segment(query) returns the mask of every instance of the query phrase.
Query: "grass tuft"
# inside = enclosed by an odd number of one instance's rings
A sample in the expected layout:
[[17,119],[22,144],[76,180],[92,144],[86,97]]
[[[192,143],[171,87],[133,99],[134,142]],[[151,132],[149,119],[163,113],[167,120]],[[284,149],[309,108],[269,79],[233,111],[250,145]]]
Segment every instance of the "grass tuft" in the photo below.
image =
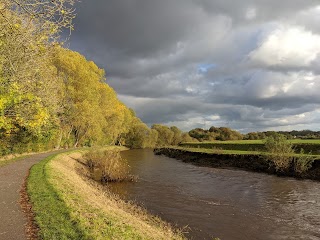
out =
[[129,176],[130,167],[125,159],[122,158],[118,150],[103,150],[93,149],[86,153],[85,153],[83,157],[87,165],[90,169],[95,179],[101,181],[102,183],[113,182],[118,182],[126,180],[130,180],[133,178]]

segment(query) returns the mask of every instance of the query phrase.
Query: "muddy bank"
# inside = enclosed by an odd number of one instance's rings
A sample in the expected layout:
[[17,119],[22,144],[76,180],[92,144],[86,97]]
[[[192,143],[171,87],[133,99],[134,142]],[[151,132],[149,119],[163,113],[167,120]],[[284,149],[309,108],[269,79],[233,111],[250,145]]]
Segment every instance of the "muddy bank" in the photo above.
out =
[[298,173],[294,171],[293,164],[287,171],[277,172],[274,164],[263,155],[255,154],[224,154],[214,153],[194,152],[182,149],[166,148],[158,148],[153,151],[157,155],[164,155],[168,157],[178,159],[184,161],[182,162],[191,163],[195,165],[202,166],[218,168],[238,168],[251,171],[260,172],[281,176],[285,176],[298,178],[309,179],[320,181],[320,160],[316,160],[312,163],[312,167],[304,173]]

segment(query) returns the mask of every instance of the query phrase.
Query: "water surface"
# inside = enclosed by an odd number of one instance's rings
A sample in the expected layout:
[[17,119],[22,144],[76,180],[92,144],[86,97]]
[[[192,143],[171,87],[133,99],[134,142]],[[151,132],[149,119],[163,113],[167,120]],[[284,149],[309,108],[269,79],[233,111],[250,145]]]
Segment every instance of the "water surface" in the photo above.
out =
[[132,150],[123,152],[122,156],[128,160],[134,174],[140,176],[137,183],[128,183],[110,184],[111,189],[125,199],[133,200],[144,207],[150,212],[179,227],[185,227],[186,236],[191,239],[211,239],[215,237],[227,240],[262,239],[267,240],[292,239],[311,240],[320,239],[320,183],[308,180],[298,180],[290,178],[280,178],[275,176],[238,170],[209,168],[196,166],[163,156],[155,156],[151,150]]

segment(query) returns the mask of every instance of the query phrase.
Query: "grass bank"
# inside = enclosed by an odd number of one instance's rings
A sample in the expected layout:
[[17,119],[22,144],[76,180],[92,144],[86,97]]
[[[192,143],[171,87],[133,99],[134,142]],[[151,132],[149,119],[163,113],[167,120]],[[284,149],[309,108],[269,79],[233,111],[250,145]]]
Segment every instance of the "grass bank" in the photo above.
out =
[[42,239],[131,239],[183,239],[182,235],[175,232],[169,225],[157,218],[147,214],[146,211],[133,204],[127,203],[119,199],[108,191],[102,186],[88,178],[88,173],[85,167],[76,160],[82,157],[83,152],[74,152],[61,154],[46,159],[33,167],[29,175],[27,188],[29,193],[35,215],[35,220],[39,227],[39,237]]
[[[306,171],[297,171],[297,170],[293,163],[289,168],[282,172],[277,171],[276,167],[273,161],[269,159],[269,154],[265,152],[249,151],[228,150],[214,149],[194,148],[172,147],[165,148],[159,148],[154,150],[156,154],[162,154],[169,157],[178,159],[188,163],[191,163],[199,166],[203,166],[221,168],[238,168],[258,172],[263,172],[271,174],[316,180],[320,180],[320,155],[307,155],[306,161],[311,164]],[[302,160],[298,163],[303,165],[304,157],[306,155],[295,154],[291,156]]]
[[[263,140],[239,140],[235,141],[216,141],[212,142],[190,143],[183,143],[179,145],[182,147],[191,148],[218,149],[236,151],[245,151],[254,152],[252,151],[264,152],[266,151]],[[320,153],[320,140],[310,140],[298,139],[289,140],[293,145],[293,147],[296,153],[300,153],[302,148],[305,153],[309,153],[319,155]]]

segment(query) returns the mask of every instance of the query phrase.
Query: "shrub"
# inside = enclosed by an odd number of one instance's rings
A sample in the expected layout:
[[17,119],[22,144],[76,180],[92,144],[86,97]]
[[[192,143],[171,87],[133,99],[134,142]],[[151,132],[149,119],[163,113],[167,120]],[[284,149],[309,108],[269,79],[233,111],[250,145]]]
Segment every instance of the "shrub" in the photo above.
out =
[[91,170],[93,172],[98,169],[100,173],[99,176],[101,183],[121,181],[132,179],[129,173],[130,168],[126,160],[122,158],[119,151],[113,150],[92,150],[84,155],[84,157],[86,164]]
[[296,157],[295,156],[294,163],[294,170],[299,174],[305,173],[307,171],[311,168],[313,163],[315,159],[311,154],[305,154],[303,149],[301,149],[300,154],[300,156]]
[[267,156],[270,161],[275,164],[276,171],[284,171],[288,170],[293,160],[294,149],[292,147],[292,143],[287,140],[285,136],[280,134],[277,134],[266,138],[265,143],[265,147],[269,154]]

